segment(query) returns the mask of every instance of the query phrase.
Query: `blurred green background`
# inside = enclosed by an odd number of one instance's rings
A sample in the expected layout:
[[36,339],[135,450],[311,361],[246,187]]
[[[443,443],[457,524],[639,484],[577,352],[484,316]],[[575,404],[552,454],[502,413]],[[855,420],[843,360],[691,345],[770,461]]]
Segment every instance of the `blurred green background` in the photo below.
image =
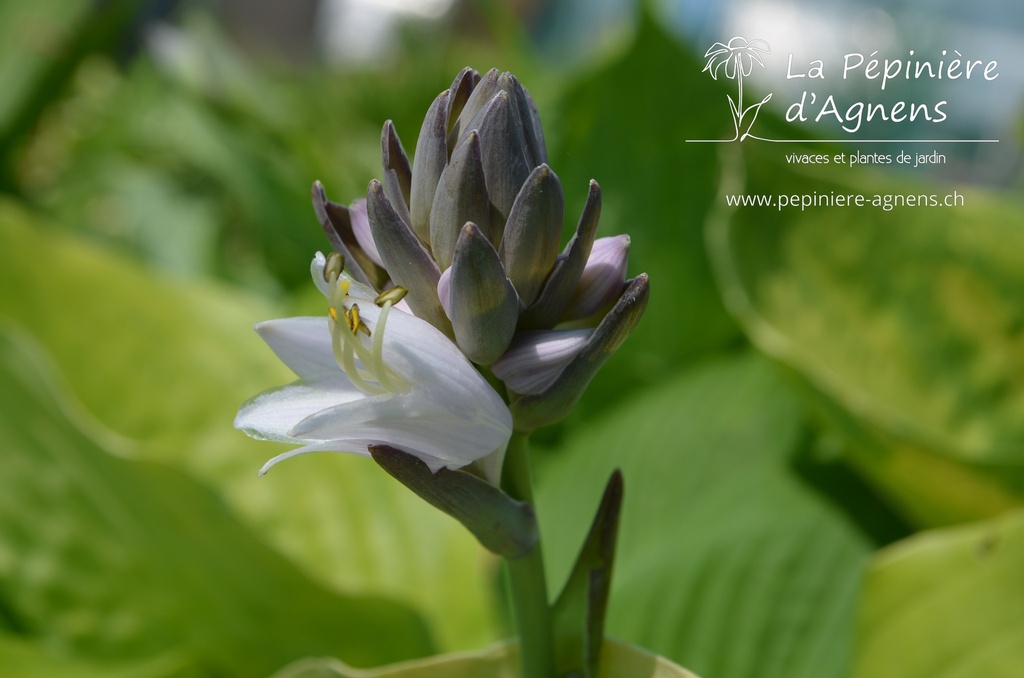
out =
[[[417,499],[366,459],[324,454],[295,460],[257,481],[256,470],[280,448],[248,439],[230,427],[237,406],[249,396],[292,378],[250,329],[259,319],[324,312],[308,276],[308,259],[326,244],[309,204],[309,185],[319,178],[335,201],[350,202],[379,174],[379,128],[391,118],[411,153],[425,107],[463,65],[511,70],[530,88],[545,124],[550,160],[566,191],[568,234],[594,177],[605,194],[601,235],[631,234],[631,273],[649,272],[653,291],[647,315],[568,420],[536,436],[539,506],[552,589],[564,579],[611,468],[625,472],[626,500],[608,631],[712,678],[1019,677],[1024,657],[1024,211],[1020,195],[1024,14],[1011,1],[958,4],[613,1],[320,2],[3,0],[0,14],[0,676],[30,677],[264,676],[306,656],[335,656],[359,667],[484,646],[508,635],[497,564],[454,522]],[[782,156],[800,145],[686,143],[731,134],[726,98],[735,85],[700,72],[711,42],[780,26],[827,43],[830,30],[898,50],[985,46],[1001,63],[999,87],[949,95],[958,136],[1001,139],[998,145],[947,148],[950,162],[929,172],[790,167]],[[727,210],[720,189],[761,193],[950,193],[965,195],[963,208]],[[807,137],[769,106],[757,128],[773,138]],[[751,91],[779,90],[783,48]]]

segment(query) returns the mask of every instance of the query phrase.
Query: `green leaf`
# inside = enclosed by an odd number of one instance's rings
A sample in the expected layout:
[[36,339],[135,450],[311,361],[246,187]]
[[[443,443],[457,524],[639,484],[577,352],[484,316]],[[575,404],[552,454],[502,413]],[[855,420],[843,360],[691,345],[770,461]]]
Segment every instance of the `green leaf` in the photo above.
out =
[[1024,512],[1018,511],[987,522],[921,533],[877,554],[867,575],[858,626],[859,634],[853,678],[1011,678],[1019,676],[1024,662],[1024,537]]
[[0,7],[0,184],[6,190],[13,189],[15,168],[19,153],[49,104],[60,96],[78,61],[91,50],[100,47],[111,37],[111,30],[123,26],[124,5],[107,7],[104,12],[94,11],[83,0],[43,0],[36,3],[3,3]]
[[313,583],[238,524],[216,495],[181,473],[154,463],[123,460],[110,455],[74,426],[75,406],[60,394],[53,375],[26,337],[0,333],[0,391],[5,406],[0,413],[0,437],[4,442],[4,473],[0,478],[0,583],[5,609],[15,626],[54,646],[101,660],[139,660],[178,651],[207,672],[234,675],[263,675],[293,659],[315,653],[338,654],[361,666],[428,654],[431,648],[423,622],[407,608],[382,599],[336,595]]
[[[561,581],[571,564],[605,479],[612,469],[621,467],[627,489],[621,522],[616,569],[608,615],[608,633],[649,648],[700,673],[718,678],[831,678],[845,675],[860,573],[873,545],[838,507],[803,480],[791,465],[804,440],[801,411],[769,364],[753,355],[715,363],[670,379],[620,405],[614,414],[571,437],[557,454],[538,459],[540,483],[537,506],[552,582]],[[858,509],[869,504],[860,496]]]
[[623,481],[621,473],[616,469],[609,480],[589,532],[566,583],[552,608],[555,638],[557,667],[560,675],[574,675],[584,678],[597,675],[600,652],[603,643],[607,608],[611,587],[618,529],[623,498]]
[[[231,426],[238,405],[257,392],[295,379],[250,328],[257,321],[288,315],[284,310],[224,286],[159,277],[122,258],[58,232],[8,202],[0,201],[0,287],[11,292],[0,296],[0,316],[15,321],[43,344],[77,399],[105,426],[104,446],[126,457],[159,461],[181,467],[215,489],[243,521],[317,580],[341,591],[380,595],[405,601],[427,618],[441,650],[476,648],[497,638],[489,558],[463,527],[426,504],[365,458],[343,455],[316,455],[279,466],[272,475],[258,480],[256,473],[262,463],[287,447],[249,439]],[[310,284],[311,292],[320,299],[311,312],[325,312],[326,306]],[[293,262],[297,268],[308,268],[308,260]]]
[[[503,644],[484,651],[436,657],[394,666],[362,671],[353,669],[338,661],[327,659],[311,659],[297,662],[275,674],[272,678],[483,678],[520,678],[518,646]],[[596,678],[698,678],[694,674],[661,657],[651,654],[646,651],[620,642],[606,641],[601,652],[601,669]]]
[[[760,349],[793,369],[814,408],[851,448],[851,461],[887,493],[919,525],[937,525],[992,516],[1024,502],[1024,312],[1019,296],[1024,283],[1024,213],[1016,206],[962,187],[964,207],[861,207],[782,210],[748,207],[721,214],[711,227],[710,241],[726,300]],[[885,195],[948,194],[953,188],[912,184],[853,172],[847,168],[803,177],[784,167],[776,157],[748,150],[746,188],[741,185],[738,165],[727,172],[724,192]]]

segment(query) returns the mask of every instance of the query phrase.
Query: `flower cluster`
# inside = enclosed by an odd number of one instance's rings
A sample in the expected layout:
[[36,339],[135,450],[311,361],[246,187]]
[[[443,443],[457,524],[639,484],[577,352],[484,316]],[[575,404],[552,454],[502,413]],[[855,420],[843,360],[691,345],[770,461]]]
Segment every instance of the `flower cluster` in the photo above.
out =
[[[647,275],[625,280],[629,237],[596,238],[601,202],[600,188],[593,180],[574,234],[561,249],[564,204],[561,183],[548,164],[539,117],[531,96],[513,75],[492,70],[483,76],[467,68],[433,102],[424,118],[411,163],[390,120],[382,131],[383,178],[370,182],[366,198],[346,206],[330,201],[319,181],[312,186],[314,209],[338,257],[315,258],[313,277],[328,299],[329,317],[277,320],[256,329],[301,381],[257,397],[242,407],[235,425],[254,435],[303,445],[277,459],[314,450],[365,452],[368,445],[386,444],[421,458],[432,468],[457,468],[494,453],[498,458],[513,429],[522,433],[561,419],[577,402],[591,378],[630,333],[644,311],[650,290]],[[505,390],[507,406],[486,378]]]

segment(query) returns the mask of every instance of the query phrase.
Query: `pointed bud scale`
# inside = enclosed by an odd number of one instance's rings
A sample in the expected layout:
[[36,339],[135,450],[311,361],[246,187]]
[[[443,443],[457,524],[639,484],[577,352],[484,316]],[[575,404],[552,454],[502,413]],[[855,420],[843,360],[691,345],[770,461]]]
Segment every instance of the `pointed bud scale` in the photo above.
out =
[[628,337],[641,318],[649,300],[649,280],[645,273],[632,280],[614,307],[605,317],[577,353],[553,382],[541,393],[529,395],[513,396],[510,408],[513,414],[515,430],[525,432],[557,422],[566,416],[579,400],[590,381],[603,365]]
[[450,88],[450,92],[448,120],[450,127],[447,146],[450,153],[458,144],[461,132],[460,123],[467,123],[471,118],[462,119],[462,113],[472,93],[480,81],[480,76],[474,69],[466,67],[455,78]]
[[516,111],[524,141],[529,168],[535,167],[547,161],[544,140],[536,107],[529,93],[514,76],[507,72],[499,74],[498,69],[492,69],[479,82],[474,89],[453,128],[449,140],[450,144],[457,143],[462,135],[474,128],[473,119],[499,91],[505,91],[510,97]]
[[496,251],[488,240],[473,223],[467,223],[462,231],[456,248],[449,281],[448,307],[457,344],[472,361],[481,365],[489,365],[505,352],[515,332],[519,310],[519,303],[515,288],[506,276]]
[[598,227],[601,209],[601,195],[600,188],[596,181],[591,180],[587,200],[582,212],[575,234],[557,260],[538,298],[523,314],[520,319],[521,328],[549,328],[561,321],[576,290],[591,253]]
[[560,243],[564,205],[561,184],[552,170],[546,164],[535,168],[523,184],[516,198],[507,220],[499,251],[507,274],[512,281],[523,303],[528,306],[535,301],[556,260]]
[[388,279],[388,275],[374,258],[365,251],[356,232],[360,216],[344,206],[328,200],[323,185],[318,181],[314,181],[311,191],[313,206],[318,220],[336,252],[344,255],[347,267],[353,278],[376,289],[381,289]]
[[627,234],[598,239],[594,244],[578,285],[564,319],[569,320],[586,318],[615,301],[622,292],[625,285],[630,238]]
[[510,79],[513,90],[512,92],[518,106],[519,116],[523,126],[524,135],[528,151],[528,156],[531,166],[535,167],[547,162],[546,149],[538,112],[532,98],[527,91],[515,77],[510,75]]
[[385,266],[395,284],[400,285],[409,290],[406,300],[413,312],[446,334],[451,335],[451,326],[437,298],[436,288],[440,273],[436,264],[408,226],[400,217],[385,194],[381,182],[374,180],[369,184],[367,196],[367,209],[373,238]]
[[507,220],[513,204],[531,169],[526,152],[525,141],[518,113],[508,93],[500,90],[478,114],[470,125],[470,129],[478,129],[487,188],[491,203],[500,215],[501,222]]
[[389,186],[385,183],[389,197],[395,204],[399,199],[408,206],[410,199],[412,172],[411,165],[392,121],[388,119],[383,126],[381,139],[383,172],[385,176],[392,175],[394,179],[394,186]]
[[496,240],[490,235],[490,219],[491,209],[487,194],[479,138],[473,130],[453,153],[451,160],[440,177],[431,210],[430,221],[430,243],[433,256],[442,270],[450,267],[457,242],[463,227],[467,222],[474,222],[493,244]]
[[426,114],[417,143],[411,177],[410,198],[409,207],[413,232],[425,243],[430,242],[430,212],[437,183],[447,163],[448,156],[447,149],[448,111],[451,92],[445,89],[436,98]]
[[497,68],[493,68],[482,77],[476,81],[459,113],[458,117],[452,126],[449,138],[449,145],[453,148],[461,141],[461,137],[473,128],[472,123],[478,114],[498,91],[497,83],[499,75]]

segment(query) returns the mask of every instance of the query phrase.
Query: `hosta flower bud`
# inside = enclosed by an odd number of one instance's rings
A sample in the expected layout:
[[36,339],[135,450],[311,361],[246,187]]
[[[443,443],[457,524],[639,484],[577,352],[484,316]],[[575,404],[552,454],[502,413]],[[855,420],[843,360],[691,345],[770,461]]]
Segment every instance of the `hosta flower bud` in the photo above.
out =
[[465,224],[469,222],[474,223],[493,245],[500,242],[501,232],[491,232],[491,207],[486,189],[479,137],[476,131],[471,131],[464,143],[454,150],[450,163],[440,177],[431,210],[430,227],[430,243],[435,260],[442,269],[451,265],[457,241]]
[[514,284],[524,303],[528,305],[535,300],[544,281],[547,277],[558,253],[564,205],[559,179],[545,163],[534,169],[523,183],[510,212],[501,243],[500,252],[507,274]]
[[502,355],[509,346],[516,328],[519,309],[519,300],[515,287],[504,274],[502,264],[495,249],[474,224],[467,222],[457,244],[452,265],[446,272],[450,278],[446,310],[452,322],[456,340],[468,358],[479,364],[490,364]]
[[568,319],[585,318],[618,299],[624,289],[626,269],[630,239],[628,235],[620,235],[615,237],[602,238],[595,241],[566,314]]

